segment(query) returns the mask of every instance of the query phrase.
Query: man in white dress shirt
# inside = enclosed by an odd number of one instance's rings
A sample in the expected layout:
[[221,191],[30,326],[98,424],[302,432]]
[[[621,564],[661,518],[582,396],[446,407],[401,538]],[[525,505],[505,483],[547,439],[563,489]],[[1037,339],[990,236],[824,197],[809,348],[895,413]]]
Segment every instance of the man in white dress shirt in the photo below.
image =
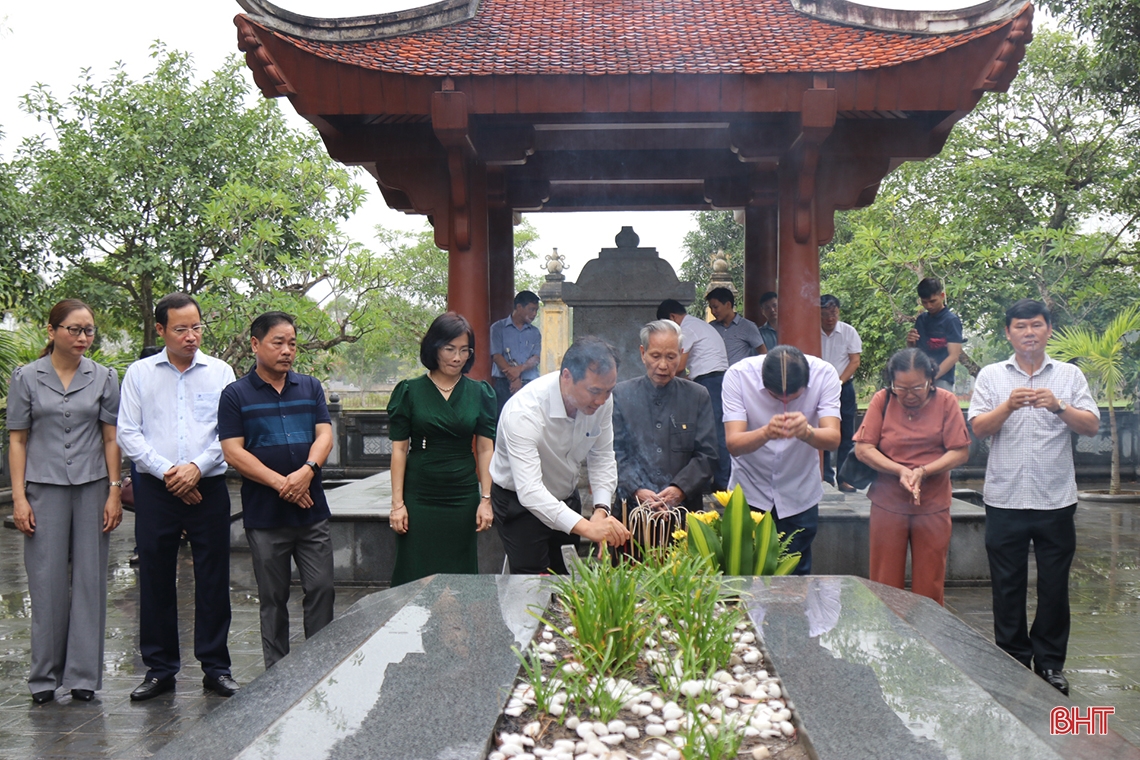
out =
[[729,368],[724,381],[724,425],[732,461],[731,488],[739,483],[751,508],[767,511],[772,509],[778,532],[794,535],[789,551],[803,554],[794,573],[801,575],[810,573],[812,563],[811,546],[818,526],[818,505],[824,493],[819,475],[819,451],[833,450],[840,443],[840,385],[836,371],[828,362],[804,354],[792,346],[778,345],[764,356],[746,358]]
[[856,490],[851,486],[836,479],[844,461],[853,451],[854,424],[857,413],[857,402],[852,378],[860,365],[862,348],[861,339],[854,327],[840,320],[840,301],[835,295],[822,295],[821,300],[821,357],[833,366],[838,374],[841,387],[840,413],[841,417],[841,438],[838,450],[835,454],[829,451],[824,453],[823,479],[838,487],[842,491],[850,492]]
[[[598,543],[622,546],[631,535],[621,522],[610,516],[609,509],[617,483],[617,466],[613,447],[612,392],[617,383],[617,363],[612,347],[599,338],[588,336],[576,340],[564,355],[560,372],[550,373],[529,383],[508,400],[499,421],[494,455],[490,467],[494,518],[513,574],[567,573],[561,554],[561,546],[577,544],[577,535]],[[581,462],[586,461],[594,510],[589,519],[583,518],[578,486]]]
[[[1077,499],[1071,432],[1094,437],[1100,428],[1100,414],[1083,373],[1076,366],[1057,361],[1046,354],[1046,345],[1052,333],[1050,313],[1043,302],[1023,298],[1006,310],[1004,331],[1015,352],[1010,358],[984,367],[978,374],[968,414],[974,434],[980,439],[991,436],[984,490],[986,517],[986,548],[991,570],[995,644],[1067,696],[1070,687],[1063,673],[1070,625],[1068,575],[1076,544],[1074,517]],[[1032,629],[1028,629],[1026,607],[1029,542],[1033,544],[1037,574],[1037,610]]]
[[131,460],[136,508],[135,516],[139,563],[141,656],[148,669],[144,682],[130,694],[133,701],[147,700],[173,689],[180,666],[176,581],[177,560],[183,530],[191,544],[196,591],[194,650],[205,674],[203,686],[223,696],[230,696],[240,688],[231,675],[227,638],[230,624],[229,569],[230,500],[225,480],[226,466],[217,432],[217,415],[221,391],[236,378],[229,365],[198,350],[204,328],[197,302],[187,294],[177,293],[160,298],[155,310],[157,334],[165,340],[164,351],[130,365],[123,380],[117,438],[123,454]]
[[722,390],[724,375],[729,366],[724,340],[713,326],[703,320],[686,313],[684,306],[676,300],[668,299],[660,304],[657,311],[657,319],[670,319],[682,328],[682,355],[678,373],[688,369],[690,379],[706,388],[712,404],[718,443],[718,460],[714,469],[713,490],[726,489],[731,469],[730,455],[726,446],[723,419]]

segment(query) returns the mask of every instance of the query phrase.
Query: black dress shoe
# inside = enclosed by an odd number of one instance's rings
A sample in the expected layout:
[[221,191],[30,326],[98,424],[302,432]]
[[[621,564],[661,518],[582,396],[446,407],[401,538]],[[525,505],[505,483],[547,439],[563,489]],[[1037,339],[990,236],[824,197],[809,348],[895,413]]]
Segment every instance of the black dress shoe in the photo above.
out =
[[32,694],[32,699],[35,704],[44,704],[55,699],[55,690],[43,690]]
[[1062,670],[1056,669],[1035,669],[1036,674],[1067,697],[1070,690],[1069,683],[1063,674]]
[[158,679],[151,677],[147,677],[140,686],[130,693],[130,698],[133,701],[145,701],[165,693],[174,689],[176,680],[174,676],[163,679]]
[[88,689],[77,689],[71,689],[71,693],[73,700],[87,702],[92,701],[95,695],[95,691]]
[[211,690],[224,697],[229,697],[239,691],[240,687],[236,681],[228,674],[215,677],[206,675],[203,680],[203,685],[207,690]]

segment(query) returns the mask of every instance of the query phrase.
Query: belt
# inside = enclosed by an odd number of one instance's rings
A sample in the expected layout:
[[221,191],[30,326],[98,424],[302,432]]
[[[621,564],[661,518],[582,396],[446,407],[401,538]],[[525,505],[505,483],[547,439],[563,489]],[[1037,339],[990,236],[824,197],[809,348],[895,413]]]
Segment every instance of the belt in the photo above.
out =
[[727,371],[722,370],[720,371],[715,371],[703,374],[699,376],[696,376],[692,379],[695,381],[699,379],[716,376],[724,375]]

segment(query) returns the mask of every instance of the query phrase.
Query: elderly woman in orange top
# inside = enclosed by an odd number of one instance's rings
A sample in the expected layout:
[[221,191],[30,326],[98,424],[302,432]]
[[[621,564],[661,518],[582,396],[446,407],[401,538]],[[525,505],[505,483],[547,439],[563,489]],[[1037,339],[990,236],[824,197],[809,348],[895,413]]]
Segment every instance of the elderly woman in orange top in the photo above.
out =
[[951,530],[950,506],[952,497],[950,470],[967,462],[970,439],[957,398],[949,391],[935,387],[936,365],[926,354],[913,347],[894,354],[887,364],[890,386],[874,395],[855,438],[855,456],[880,473],[867,493],[871,501],[870,532],[870,579],[898,588],[904,587],[908,542],[912,559],[912,591],[943,604],[945,573]]

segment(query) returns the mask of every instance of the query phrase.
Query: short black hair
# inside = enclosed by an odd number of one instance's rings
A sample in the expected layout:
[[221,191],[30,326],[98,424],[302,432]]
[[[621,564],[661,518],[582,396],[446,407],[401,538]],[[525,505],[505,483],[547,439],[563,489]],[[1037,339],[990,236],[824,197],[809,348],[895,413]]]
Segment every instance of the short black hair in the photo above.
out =
[[922,372],[930,383],[930,392],[933,393],[935,389],[934,383],[939,365],[925,352],[917,348],[907,348],[897,352],[888,359],[886,370],[886,378],[888,382],[888,392],[893,384],[898,373],[916,370]]
[[420,361],[429,371],[438,369],[438,352],[442,347],[464,334],[468,336],[469,346],[471,350],[467,360],[462,368],[462,373],[466,374],[472,367],[475,359],[475,335],[468,321],[461,315],[455,312],[445,312],[437,317],[432,323],[421,341],[420,354]]
[[522,290],[515,297],[513,303],[515,307],[520,306],[526,306],[532,304],[536,304],[540,303],[539,296],[533,292],[528,290]]
[[155,322],[166,328],[168,317],[168,313],[170,309],[179,309],[191,305],[195,307],[201,320],[201,309],[199,303],[191,296],[185,293],[177,292],[163,296],[157,303],[155,307]]
[[825,294],[820,297],[820,308],[828,308],[832,306],[836,307],[837,309],[841,308],[840,300],[835,295],[829,294]]
[[[790,395],[807,386],[810,376],[810,369],[806,357],[799,349],[789,345],[778,345],[766,354],[763,364],[761,377],[765,388],[778,393],[782,396]],[[786,387],[784,386],[785,380],[785,362],[786,364]]]
[[294,318],[290,315],[284,312],[278,311],[272,311],[264,313],[256,318],[251,324],[250,331],[251,337],[259,340],[263,340],[270,330],[279,324],[286,323],[292,326],[296,332],[296,326]]
[[773,291],[769,291],[762,294],[759,299],[758,305],[762,306],[765,303],[770,300],[776,299],[779,295]]
[[659,304],[656,314],[656,319],[668,319],[675,314],[681,314],[683,315],[687,313],[685,307],[678,301],[674,299],[666,299]]
[[592,336],[584,336],[575,340],[563,357],[560,369],[569,371],[574,382],[579,382],[585,378],[588,369],[596,374],[604,374],[618,367],[618,359],[614,347],[600,337]]
[[160,347],[151,345],[152,346],[144,346],[141,350],[138,358],[141,360],[157,354],[163,350]]
[[928,277],[921,280],[917,286],[917,293],[920,299],[927,299],[943,292],[943,285],[939,278],[935,277]]
[[1047,325],[1051,326],[1051,312],[1043,302],[1028,298],[1024,298],[1017,301],[1008,308],[1005,314],[1005,325],[1008,329],[1014,319],[1031,319],[1037,316],[1043,316]]
[[722,303],[728,304],[735,307],[735,297],[730,289],[723,287],[717,287],[708,292],[705,297],[706,302],[714,299]]

